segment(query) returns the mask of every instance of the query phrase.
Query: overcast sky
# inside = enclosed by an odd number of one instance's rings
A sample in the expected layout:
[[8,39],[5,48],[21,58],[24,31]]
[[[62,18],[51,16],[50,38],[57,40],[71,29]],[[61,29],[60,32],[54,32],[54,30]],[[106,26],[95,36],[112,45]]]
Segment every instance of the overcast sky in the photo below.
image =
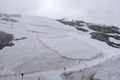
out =
[[120,26],[120,0],[0,0],[0,12],[3,13],[17,13],[29,15],[44,16],[52,18],[60,18],[64,17],[72,19],[77,19],[86,21],[95,23],[99,23],[115,25]]

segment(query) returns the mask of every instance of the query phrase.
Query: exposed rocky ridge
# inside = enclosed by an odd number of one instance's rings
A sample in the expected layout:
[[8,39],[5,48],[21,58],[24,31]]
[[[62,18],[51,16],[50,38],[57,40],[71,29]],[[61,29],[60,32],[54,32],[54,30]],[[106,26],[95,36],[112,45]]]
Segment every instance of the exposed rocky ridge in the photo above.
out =
[[7,46],[13,46],[15,44],[13,43],[12,42],[12,41],[14,38],[12,34],[9,34],[2,31],[0,31],[0,49],[2,49]]
[[[90,23],[89,23],[82,21],[77,21],[79,20],[73,21],[74,20],[70,21],[67,21],[63,19],[61,19],[56,21],[59,21],[60,23],[64,23],[63,24],[75,27],[77,30],[84,32],[89,32],[91,29],[92,32],[88,34],[90,34],[92,39],[97,39],[95,40],[103,41],[110,46],[117,48],[120,48],[120,44],[115,42],[110,41],[109,38],[114,38],[116,40],[120,40],[120,35],[119,37],[120,33],[120,28],[119,28],[115,26],[111,26],[101,25],[97,25]],[[84,26],[88,27],[88,29],[84,28]]]
[[91,38],[95,39],[106,42],[109,46],[114,46],[112,47],[120,48],[120,44],[113,42],[112,42],[108,39],[111,37],[115,39],[120,40],[120,36],[116,35],[110,35],[103,33],[95,32],[89,33],[92,35]]
[[85,25],[81,24],[86,22],[82,21],[76,21],[78,20],[74,21],[73,20],[71,21],[66,21],[63,19],[58,19],[60,20],[56,20],[66,25],[73,26],[77,26],[80,27]]
[[0,20],[3,21],[11,22],[15,23],[19,21],[15,18],[21,17],[21,15],[13,14],[0,14]]
[[17,14],[10,14],[0,13],[0,17],[4,17],[2,16],[7,17],[21,17],[21,15]]
[[[12,42],[14,38],[15,37],[11,34],[1,31],[0,32],[0,49],[2,49],[7,46],[13,46],[15,44],[13,43]],[[21,15],[13,14],[7,14],[1,13],[0,16],[0,21],[2,21],[1,24],[3,21],[13,23],[17,23],[18,21],[18,17],[21,17]]]
[[98,32],[105,33],[110,33],[115,34],[113,33],[120,34],[120,30],[119,32],[120,29],[118,27],[112,26],[100,25],[88,24],[88,26],[87,24],[88,28]]
[[80,27],[76,27],[76,29],[84,32],[88,32],[89,31],[85,29]]

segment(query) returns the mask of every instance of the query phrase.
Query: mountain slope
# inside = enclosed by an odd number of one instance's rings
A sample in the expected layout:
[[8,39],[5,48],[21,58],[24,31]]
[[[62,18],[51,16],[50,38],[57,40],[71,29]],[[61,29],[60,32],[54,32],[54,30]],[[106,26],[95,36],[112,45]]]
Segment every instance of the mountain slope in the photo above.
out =
[[96,25],[96,24],[89,23],[82,21],[75,20],[77,21],[75,21],[71,20],[73,21],[68,21],[64,19],[59,19],[61,20],[56,20],[66,25],[72,26],[76,28],[77,30],[88,33],[91,35],[91,38],[105,42],[110,46],[117,48],[120,48],[120,43],[116,41],[120,41],[120,35],[119,37],[120,33],[120,28],[119,28],[115,26],[99,25],[101,24]]
[[[26,74],[29,80],[30,76],[34,76],[38,77],[41,75],[48,79],[56,80],[56,77],[60,79],[60,74],[64,72],[63,69],[65,68],[69,68],[69,71],[80,70],[78,69],[86,67],[86,64],[90,66],[96,65],[100,63],[98,62],[103,62],[112,57],[112,56],[119,55],[120,50],[119,48],[119,44],[115,45],[115,47],[110,47],[112,46],[105,43],[91,38],[90,33],[94,31],[93,30],[88,28],[85,23],[82,24],[86,25],[85,27],[81,29],[77,27],[72,27],[68,25],[64,25],[61,23],[57,21],[47,18],[34,16],[30,16],[11,14],[0,14],[0,48],[1,46],[0,53],[0,72],[1,80],[7,80],[9,77],[11,80],[15,80],[22,72]],[[111,38],[111,40],[117,39],[119,43],[119,31],[115,34],[118,36],[111,37],[113,34],[109,33],[111,34],[110,38]],[[34,80],[35,77],[30,78]],[[37,73],[39,74],[34,74]]]

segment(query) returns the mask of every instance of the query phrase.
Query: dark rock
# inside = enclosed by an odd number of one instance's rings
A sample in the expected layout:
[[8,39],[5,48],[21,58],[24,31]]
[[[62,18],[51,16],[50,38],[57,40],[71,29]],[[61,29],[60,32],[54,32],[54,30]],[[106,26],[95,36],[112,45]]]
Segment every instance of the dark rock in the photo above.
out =
[[18,22],[18,19],[15,18],[21,17],[21,15],[13,14],[9,14],[1,13],[0,16],[0,20],[2,21],[11,22],[15,23]]
[[65,21],[62,19],[60,20],[56,20],[66,25],[72,26],[76,28],[77,30],[85,32],[87,32],[89,31],[83,28],[80,28],[84,26],[83,23],[86,23],[83,21],[77,21],[79,20],[73,21]]
[[0,31],[0,49],[2,49],[7,46],[13,46],[14,44],[13,45],[12,41],[14,38],[12,34],[9,34],[2,31]]
[[115,39],[120,39],[120,36],[114,35],[110,35],[103,33],[94,32],[90,33],[92,35],[91,38],[102,41],[106,42],[108,45],[116,48],[120,48],[120,44],[118,43],[112,42],[108,39],[111,37]]
[[66,25],[72,26],[76,27],[74,26],[80,27],[85,26],[82,24],[86,22],[82,21],[77,21],[79,20],[73,21],[65,21],[61,19],[60,20],[56,20]]
[[107,43],[106,41],[107,44],[111,46],[116,48],[120,48],[120,44],[108,41]]
[[3,18],[0,20],[10,22],[15,22],[13,23],[19,22],[15,19],[9,18]]
[[73,26],[75,26],[75,23],[71,21],[68,21],[56,20],[66,25]]
[[120,36],[116,35],[108,35],[111,37],[117,40],[120,40]]
[[7,17],[21,17],[21,15],[17,14],[11,14],[1,13],[0,16]]
[[0,43],[0,49],[2,49],[7,46],[13,46],[15,44],[11,43],[7,43],[3,42],[5,43]]
[[114,26],[110,26],[100,25],[89,24],[87,25],[88,27],[89,28],[95,31],[103,33],[113,33],[120,34],[120,30],[119,32],[120,29],[119,28]]
[[96,39],[102,41],[108,41],[109,40],[109,36],[103,33],[99,33],[93,32],[89,34],[93,35],[91,37],[91,38]]
[[88,30],[78,27],[76,27],[76,29],[84,32],[88,32]]
[[13,39],[16,41],[27,39],[27,37],[20,37],[22,38]]
[[88,28],[95,31],[95,32],[90,33],[91,36],[92,34],[91,38],[101,41],[102,41],[109,45],[110,46],[117,48],[120,48],[120,44],[119,43],[111,42],[109,39],[110,37],[116,39],[116,40],[120,40],[120,36],[118,36],[120,33],[120,28],[119,28],[115,26],[111,26],[101,25],[97,25],[90,23],[89,23],[82,21],[77,21],[79,20],[73,21],[74,20],[70,21],[66,21],[63,19],[59,19],[61,20],[56,20],[66,25],[72,26],[76,28],[77,30],[85,32],[89,32],[89,30],[85,29],[84,30],[84,25],[87,25]]

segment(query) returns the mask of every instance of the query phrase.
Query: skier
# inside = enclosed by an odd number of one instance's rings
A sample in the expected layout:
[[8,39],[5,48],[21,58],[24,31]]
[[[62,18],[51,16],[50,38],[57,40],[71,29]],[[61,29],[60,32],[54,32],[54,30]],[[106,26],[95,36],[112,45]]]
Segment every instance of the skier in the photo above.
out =
[[23,80],[24,73],[21,73],[22,80]]

